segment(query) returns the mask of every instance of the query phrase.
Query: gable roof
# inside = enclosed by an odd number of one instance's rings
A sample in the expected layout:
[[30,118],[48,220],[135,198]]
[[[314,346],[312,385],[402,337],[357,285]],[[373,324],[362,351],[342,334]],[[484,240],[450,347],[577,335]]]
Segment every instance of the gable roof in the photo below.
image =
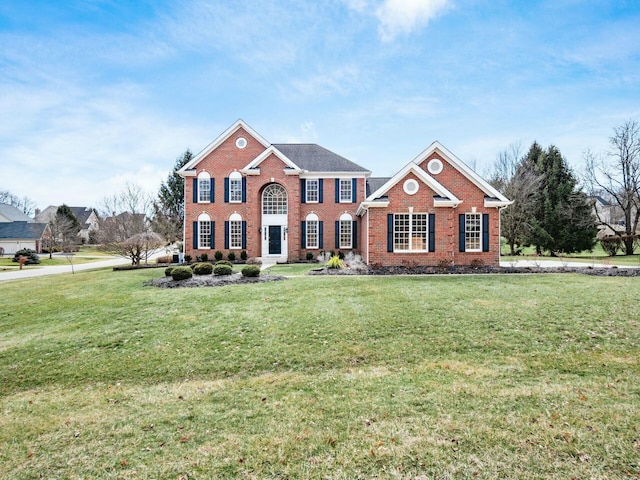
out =
[[436,152],[474,184],[485,193],[487,203],[494,207],[506,206],[514,203],[509,200],[502,194],[457,157],[439,142],[435,141],[416,157],[412,162],[419,165],[431,155]]
[[[0,203],[0,217],[7,218],[6,222],[14,222],[19,221],[30,222],[35,221],[29,217],[17,208],[11,205],[3,203]],[[0,220],[0,222],[5,222],[5,220]]]
[[311,172],[331,172],[370,173],[370,171],[343,157],[327,149],[316,144],[273,144],[273,146],[281,152],[297,166],[301,170]]
[[271,155],[274,155],[278,158],[285,164],[287,169],[291,172],[300,173],[300,168],[294,163],[285,155],[280,151],[273,146],[271,146],[263,152],[242,169],[242,172],[246,174],[255,174],[260,164]]
[[[74,215],[78,220],[81,226],[85,228],[92,213],[95,213],[95,209],[88,207],[75,207],[69,206],[70,209]],[[55,216],[59,207],[54,205],[50,205],[41,212],[35,216],[35,222],[43,222],[47,223],[51,221]]]
[[179,174],[193,169],[201,160],[207,156],[218,147],[232,135],[241,128],[254,138],[266,148],[271,144],[268,142],[260,135],[241,119],[238,120],[214,140],[201,151],[193,157],[191,161],[178,170]]
[[0,239],[19,239],[38,240],[42,237],[49,224],[21,221],[15,221],[13,222],[0,223]]
[[365,199],[365,204],[375,201],[381,197],[385,196],[390,189],[406,177],[407,174],[412,173],[417,176],[420,180],[435,192],[434,201],[434,206],[456,206],[463,202],[451,192],[429,175],[417,164],[413,162],[410,162],[391,178]]

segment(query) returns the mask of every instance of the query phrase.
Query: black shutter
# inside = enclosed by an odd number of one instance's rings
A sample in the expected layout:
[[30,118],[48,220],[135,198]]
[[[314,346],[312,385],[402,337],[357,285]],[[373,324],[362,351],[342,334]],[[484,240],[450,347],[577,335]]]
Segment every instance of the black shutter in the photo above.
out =
[[195,178],[193,180],[193,203],[197,203],[198,201],[198,180],[199,179]]
[[322,249],[323,247],[323,222],[319,220],[318,225],[319,243],[319,248]]
[[335,203],[339,203],[340,201],[340,179],[335,178]]
[[489,214],[482,214],[482,252],[489,252]]
[[319,203],[323,203],[323,179],[319,179],[318,182],[318,201]]
[[224,224],[225,231],[224,234],[224,247],[225,249],[229,249],[229,221],[225,221]]
[[352,248],[357,250],[358,246],[358,228],[357,230],[358,222],[353,220],[352,225]]
[[212,178],[210,180],[210,201],[212,204],[215,200],[215,180],[216,179]]
[[247,227],[247,223],[246,221],[242,221],[241,226],[242,232],[241,247],[242,249],[246,249],[247,238],[246,231]]
[[358,179],[354,178],[352,180],[352,203],[356,203],[357,201],[357,180]]
[[211,221],[211,238],[210,247],[211,249],[215,249],[215,222],[213,221]]
[[306,247],[306,221],[302,221],[301,224],[301,248],[305,249]]
[[229,202],[229,179],[230,178],[226,177],[224,179],[224,202],[227,203]]
[[459,214],[459,250],[460,252],[464,252],[466,248],[465,243],[465,214]]
[[193,248],[196,249],[198,248],[198,238],[199,234],[198,229],[198,223],[199,222],[195,221],[193,223]]
[[393,214],[388,214],[387,217],[387,251],[389,252],[393,252],[394,243],[393,240],[393,234],[394,218]]
[[242,177],[242,203],[246,203],[247,199],[246,186],[246,177]]
[[431,252],[435,252],[435,214],[429,214],[428,221],[428,227],[429,231],[428,240],[428,251]]
[[301,187],[301,203],[306,203],[306,181],[305,179],[301,179],[300,181]]
[[337,221],[335,223],[335,248],[338,249],[340,248],[340,223],[341,222]]

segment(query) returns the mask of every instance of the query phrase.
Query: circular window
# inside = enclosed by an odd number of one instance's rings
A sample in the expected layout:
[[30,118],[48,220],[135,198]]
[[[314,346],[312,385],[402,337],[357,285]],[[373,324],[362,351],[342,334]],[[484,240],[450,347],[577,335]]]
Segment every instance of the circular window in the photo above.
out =
[[406,194],[413,195],[418,192],[419,186],[418,182],[413,179],[409,179],[404,182],[403,188]]
[[440,173],[443,169],[443,165],[441,161],[438,159],[434,159],[430,160],[427,166],[429,173],[436,175]]
[[242,149],[246,147],[247,145],[247,141],[245,138],[241,137],[237,139],[235,144],[237,148]]

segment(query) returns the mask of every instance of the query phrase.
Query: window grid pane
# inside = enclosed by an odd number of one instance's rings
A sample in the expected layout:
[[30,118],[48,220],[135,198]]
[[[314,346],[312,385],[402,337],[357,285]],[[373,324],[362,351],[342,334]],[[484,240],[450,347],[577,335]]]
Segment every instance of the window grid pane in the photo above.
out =
[[263,194],[263,214],[272,214],[276,215],[283,214],[287,214],[287,194],[285,189],[281,186],[277,184],[272,184],[266,188]]
[[306,180],[306,202],[312,203],[314,202],[318,202],[318,196],[319,184],[318,180]]
[[306,248],[310,249],[314,249],[318,248],[318,220],[306,220]]
[[229,224],[230,233],[229,231],[230,249],[238,249],[242,248],[242,221],[230,221]]
[[394,250],[409,250],[410,219],[410,214],[394,214]]
[[229,184],[229,198],[230,202],[242,202],[242,179],[230,179]]
[[427,251],[428,233],[428,214],[394,214],[394,251]]
[[481,214],[465,214],[465,250],[469,251],[480,250],[481,248]]
[[340,202],[352,202],[352,194],[351,190],[352,186],[352,181],[349,179],[340,179]]
[[428,233],[427,224],[427,214],[414,214],[412,217],[412,221],[411,228],[412,226],[411,239],[412,237],[411,250],[414,251],[427,251],[427,237]]
[[340,220],[340,231],[339,235],[340,239],[340,248],[351,248],[352,244],[352,221],[348,220]]
[[211,221],[199,221],[199,248],[210,248],[211,242]]
[[199,179],[198,184],[198,198],[199,202],[210,202],[211,192],[211,184],[209,179]]

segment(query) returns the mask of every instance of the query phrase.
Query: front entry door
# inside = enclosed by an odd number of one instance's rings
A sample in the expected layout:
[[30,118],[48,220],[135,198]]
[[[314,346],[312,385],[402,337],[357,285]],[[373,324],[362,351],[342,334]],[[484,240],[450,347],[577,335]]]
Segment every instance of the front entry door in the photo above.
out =
[[271,225],[267,228],[269,228],[269,255],[281,255],[281,226],[279,225],[273,226],[275,225]]

